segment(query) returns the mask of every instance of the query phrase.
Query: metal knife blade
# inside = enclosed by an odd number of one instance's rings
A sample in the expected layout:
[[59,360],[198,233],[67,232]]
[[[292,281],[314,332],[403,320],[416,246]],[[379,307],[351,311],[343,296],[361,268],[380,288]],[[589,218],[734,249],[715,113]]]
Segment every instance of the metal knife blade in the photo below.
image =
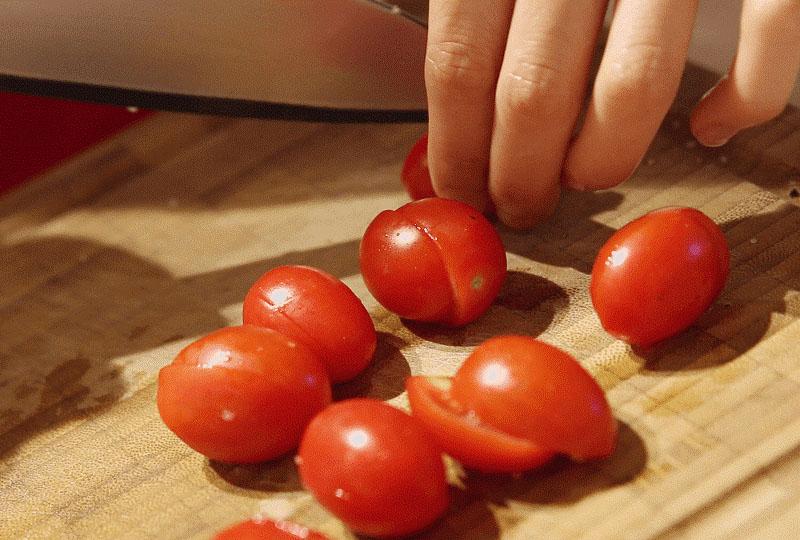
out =
[[426,29],[422,21],[398,8],[378,0],[219,0],[140,0],[136,2],[117,0],[0,0],[0,89],[140,107],[231,115],[338,121],[424,121],[426,102],[423,73]]

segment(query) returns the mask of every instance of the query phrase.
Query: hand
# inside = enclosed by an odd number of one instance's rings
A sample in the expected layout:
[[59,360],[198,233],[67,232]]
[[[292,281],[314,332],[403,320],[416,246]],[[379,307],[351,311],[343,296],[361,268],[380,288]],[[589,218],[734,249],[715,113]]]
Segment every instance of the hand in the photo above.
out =
[[[653,139],[676,94],[686,61],[698,0],[618,0],[585,117],[578,133],[574,132],[589,81],[590,66],[606,10],[606,2],[590,0],[430,0],[426,76],[429,105],[429,164],[436,193],[486,209],[492,200],[501,220],[513,227],[527,228],[553,213],[562,186],[586,191],[613,187],[632,175]],[[800,68],[800,0],[744,0],[739,48],[728,76],[700,101],[691,118],[691,130],[700,142],[711,147],[723,144],[738,131],[773,118],[785,107]]]

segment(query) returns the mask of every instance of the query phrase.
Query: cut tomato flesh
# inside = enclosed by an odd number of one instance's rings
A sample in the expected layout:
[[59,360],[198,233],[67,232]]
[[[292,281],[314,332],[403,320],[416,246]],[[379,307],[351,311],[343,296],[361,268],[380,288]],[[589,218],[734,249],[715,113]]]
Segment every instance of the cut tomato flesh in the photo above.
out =
[[406,387],[413,415],[436,442],[442,450],[468,468],[484,472],[499,473],[512,473],[521,472],[535,468],[551,460],[555,452],[545,449],[530,441],[507,434],[482,424],[479,419],[466,412],[457,411],[450,401],[447,390],[451,379],[442,377],[433,378],[413,376],[406,379]]

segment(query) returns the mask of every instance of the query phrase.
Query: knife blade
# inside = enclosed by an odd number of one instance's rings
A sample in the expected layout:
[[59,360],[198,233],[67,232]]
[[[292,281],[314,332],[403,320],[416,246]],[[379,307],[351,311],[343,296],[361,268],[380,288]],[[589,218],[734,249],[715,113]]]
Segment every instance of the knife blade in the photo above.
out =
[[141,0],[134,2],[115,0],[0,0],[0,90],[12,91],[147,108],[240,116],[280,118],[320,121],[423,121],[427,114],[423,72],[426,32],[423,20],[381,0],[171,0]]

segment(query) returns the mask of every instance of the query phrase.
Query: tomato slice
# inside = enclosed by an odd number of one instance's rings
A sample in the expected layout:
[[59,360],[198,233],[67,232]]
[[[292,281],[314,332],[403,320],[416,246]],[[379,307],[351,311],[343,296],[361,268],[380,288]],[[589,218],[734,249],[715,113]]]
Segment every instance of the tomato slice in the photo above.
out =
[[478,418],[459,410],[449,396],[450,379],[442,377],[431,378],[420,376],[411,376],[406,381],[406,388],[413,415],[446,453],[467,467],[489,473],[515,473],[533,469],[551,460],[555,453],[544,449],[531,441],[510,435],[481,423]]

